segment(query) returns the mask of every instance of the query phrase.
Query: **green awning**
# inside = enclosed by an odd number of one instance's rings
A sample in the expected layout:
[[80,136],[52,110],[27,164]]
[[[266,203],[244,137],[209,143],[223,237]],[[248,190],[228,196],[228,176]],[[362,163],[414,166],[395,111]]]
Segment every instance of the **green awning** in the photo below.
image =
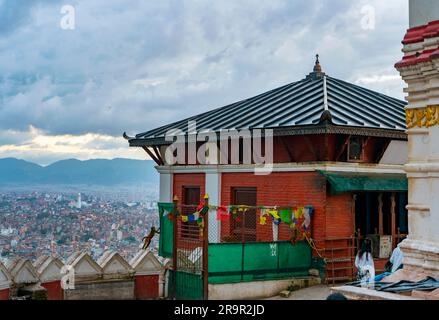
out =
[[331,187],[331,194],[338,194],[346,192],[359,191],[382,192],[403,192],[408,190],[408,182],[405,174],[392,174],[370,173],[335,172],[323,171],[318,171],[324,176],[325,176]]

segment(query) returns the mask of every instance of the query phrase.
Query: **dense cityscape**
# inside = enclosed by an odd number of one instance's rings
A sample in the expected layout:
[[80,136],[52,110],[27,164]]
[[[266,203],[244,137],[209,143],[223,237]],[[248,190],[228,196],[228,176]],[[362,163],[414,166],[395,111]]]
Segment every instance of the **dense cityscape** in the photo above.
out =
[[[158,216],[153,194],[142,197],[142,200],[133,201],[133,197],[126,196],[123,192],[111,192],[87,191],[83,193],[68,191],[4,191],[0,190],[0,259],[4,260],[16,256],[34,260],[42,254],[48,255],[55,254],[65,259],[75,251],[80,250],[87,250],[96,260],[106,249],[117,250],[125,259],[130,259],[139,249],[143,237],[147,234],[152,226],[158,226]],[[158,237],[154,237],[150,247],[155,249],[158,245]]]

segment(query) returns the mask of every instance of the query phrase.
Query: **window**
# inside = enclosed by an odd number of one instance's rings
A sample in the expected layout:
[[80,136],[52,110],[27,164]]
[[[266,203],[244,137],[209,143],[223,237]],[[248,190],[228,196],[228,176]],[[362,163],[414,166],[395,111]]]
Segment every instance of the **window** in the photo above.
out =
[[362,137],[352,137],[349,139],[348,150],[348,161],[359,162],[363,161],[363,156],[364,138]]
[[[183,187],[183,202],[182,215],[188,215],[192,214],[196,211],[196,207],[200,204],[200,187]],[[197,240],[199,239],[199,228],[196,222],[182,222],[181,229],[181,237],[183,238]]]
[[[243,213],[237,213],[237,220],[231,217],[232,221],[232,228],[233,234],[237,241],[252,242],[256,241],[256,209],[251,209]],[[238,205],[257,206],[257,193],[256,188],[233,188],[232,192],[233,194],[233,204]]]

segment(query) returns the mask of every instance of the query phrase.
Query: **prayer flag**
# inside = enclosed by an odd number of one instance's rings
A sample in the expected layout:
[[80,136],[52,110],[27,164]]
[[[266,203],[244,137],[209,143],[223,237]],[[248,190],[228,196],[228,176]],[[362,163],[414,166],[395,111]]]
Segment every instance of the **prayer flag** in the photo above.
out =
[[282,209],[280,212],[280,217],[282,221],[283,222],[289,224],[291,223],[292,215],[292,209]]
[[226,207],[222,206],[217,208],[217,220],[222,221],[227,221],[229,217],[228,212]]
[[279,219],[280,219],[280,217],[277,210],[269,210],[266,212],[274,217],[272,218]]

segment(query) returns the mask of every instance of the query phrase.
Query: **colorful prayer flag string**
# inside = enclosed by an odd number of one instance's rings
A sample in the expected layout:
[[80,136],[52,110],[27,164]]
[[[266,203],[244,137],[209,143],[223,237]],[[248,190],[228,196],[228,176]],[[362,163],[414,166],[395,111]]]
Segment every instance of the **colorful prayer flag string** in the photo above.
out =
[[169,213],[169,217],[170,221],[176,217],[181,216],[181,221],[196,223],[202,230],[204,227],[204,216],[210,211],[216,210],[216,220],[224,222],[234,219],[237,222],[241,222],[243,216],[253,209],[257,212],[259,209],[259,225],[266,226],[270,217],[273,224],[278,225],[282,223],[289,225],[290,228],[293,234],[292,242],[296,241],[298,234],[298,226],[306,233],[310,231],[311,221],[314,211],[314,207],[309,205],[297,207],[285,206],[258,206],[236,205],[225,206],[207,205],[202,203],[197,206],[195,213],[188,215],[180,215],[177,210],[175,213]]

